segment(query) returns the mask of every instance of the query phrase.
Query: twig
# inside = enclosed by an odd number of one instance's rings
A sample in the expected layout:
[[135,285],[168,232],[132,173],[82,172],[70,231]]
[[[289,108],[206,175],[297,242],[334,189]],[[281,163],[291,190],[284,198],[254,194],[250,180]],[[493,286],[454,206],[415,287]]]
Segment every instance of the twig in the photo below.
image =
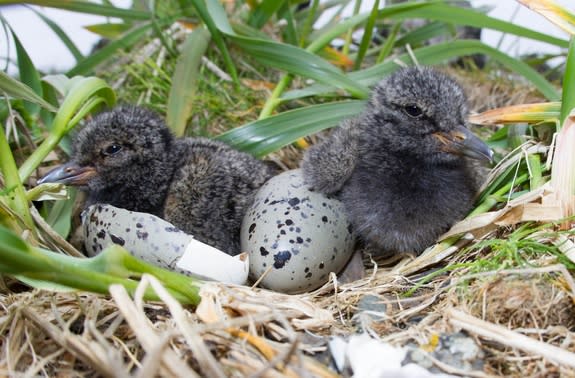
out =
[[458,310],[452,308],[446,311],[446,316],[453,325],[464,329],[469,332],[473,333],[482,337],[494,340],[504,345],[508,346],[541,356],[550,361],[570,367],[575,369],[575,354],[564,349],[542,342],[495,324],[487,322]]
[[[140,311],[131,299],[123,286],[115,284],[110,286],[109,290],[120,311],[145,350],[148,351],[155,351],[157,345],[162,343],[162,340],[151,326],[148,319],[143,312]],[[175,352],[170,349],[164,349],[162,357],[162,376],[185,377],[194,377],[199,378],[198,374],[189,367]]]

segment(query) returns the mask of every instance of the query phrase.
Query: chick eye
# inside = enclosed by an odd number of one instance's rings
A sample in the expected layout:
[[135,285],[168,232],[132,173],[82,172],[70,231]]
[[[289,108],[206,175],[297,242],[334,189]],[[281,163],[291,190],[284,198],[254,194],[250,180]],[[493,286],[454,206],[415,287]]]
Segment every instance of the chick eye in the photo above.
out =
[[104,155],[109,156],[113,155],[119,152],[122,148],[122,146],[118,144],[112,144],[108,146],[101,152],[104,154]]
[[416,118],[420,117],[423,113],[423,111],[416,105],[411,104],[409,105],[404,106],[403,110],[407,115],[411,117]]

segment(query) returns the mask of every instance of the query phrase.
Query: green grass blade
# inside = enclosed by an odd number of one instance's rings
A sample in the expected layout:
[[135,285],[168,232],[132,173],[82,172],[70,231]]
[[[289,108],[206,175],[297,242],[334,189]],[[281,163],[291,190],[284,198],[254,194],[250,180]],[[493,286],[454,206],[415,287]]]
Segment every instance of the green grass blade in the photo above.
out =
[[4,92],[9,96],[14,98],[21,99],[37,104],[53,112],[57,112],[57,109],[49,103],[45,101],[42,97],[38,96],[31,88],[17,80],[12,78],[2,71],[0,71],[0,91]]
[[270,41],[249,39],[238,37],[233,37],[234,43],[247,52],[261,63],[277,69],[284,70],[292,74],[314,79],[320,82],[329,83],[346,90],[355,97],[360,98],[366,98],[368,93],[367,88],[359,84],[345,75],[338,69],[323,59],[303,49],[288,45]]
[[[31,88],[36,95],[42,97],[42,88],[40,76],[29,56],[16,34],[11,30],[13,40],[15,44],[19,73],[21,82]],[[33,102],[25,102],[24,105],[27,111],[31,114],[36,115],[40,110],[39,105]]]
[[307,47],[307,51],[316,52],[328,45],[336,38],[347,31],[352,29],[358,25],[364,22],[369,16],[368,14],[359,14],[349,18],[342,22],[332,25],[312,34],[313,40]]
[[[109,247],[96,257],[88,258],[77,258],[42,249],[28,246],[10,230],[0,226],[0,273],[21,277],[28,283],[40,288],[53,289],[71,288],[104,294],[108,293],[109,286],[113,284],[121,284],[133,295],[138,286],[138,281],[129,277],[140,277],[143,273],[148,273],[157,277],[177,300],[182,303],[199,304],[198,290],[202,282],[193,278],[159,268],[143,262],[132,256],[122,248],[116,245]],[[151,290],[147,290],[144,298],[155,300],[159,299]]]
[[[34,223],[29,208],[29,204],[24,187],[18,173],[18,168],[6,137],[6,133],[4,127],[0,125],[0,171],[4,185],[0,199],[4,199],[11,210],[20,217],[24,224],[24,227],[30,230],[34,230]],[[2,219],[5,224],[13,227],[22,233],[23,230],[18,227],[18,222],[14,219],[6,220]],[[9,214],[8,217],[12,218]]]
[[284,6],[280,9],[278,14],[284,19],[286,20],[287,24],[284,33],[284,38],[286,43],[294,45],[298,44],[298,33],[296,27],[296,23],[294,18],[292,9],[290,6],[289,2],[284,2]]
[[301,48],[268,40],[252,38],[242,37],[236,34],[229,23],[221,4],[215,0],[208,0],[207,3],[209,12],[218,29],[232,39],[235,44],[251,55],[261,63],[277,69],[284,70],[292,74],[314,79],[321,82],[327,82],[344,89],[351,93],[354,97],[363,98],[367,97],[368,89],[351,80],[337,68],[319,57]]
[[19,172],[22,181],[29,177],[32,172],[36,169],[43,160],[55,147],[60,141],[80,120],[85,114],[94,109],[104,101],[108,106],[112,106],[116,100],[114,91],[101,79],[94,77],[81,77],[70,79],[72,84],[55,117],[49,134],[37,148],[25,161],[20,167]]
[[127,32],[132,28],[132,24],[128,23],[105,23],[101,24],[96,24],[90,25],[83,27],[87,30],[104,38],[111,39],[115,39],[120,38],[123,34]]
[[217,139],[226,142],[234,147],[260,157],[294,142],[300,138],[337,125],[343,119],[360,113],[363,109],[365,102],[358,100],[308,106],[308,107],[287,111],[280,114],[250,123],[219,135]]
[[262,27],[276,12],[278,12],[286,2],[286,0],[262,0],[257,6],[250,15],[248,20],[248,24],[253,27],[258,29]]
[[227,33],[218,27],[218,25],[223,23],[229,25],[225,11],[213,13],[212,9],[220,7],[222,5],[218,3],[214,6],[213,2],[218,0],[180,0],[181,3],[189,2],[195,9],[210,32],[213,40],[222,54],[226,68],[233,80],[238,86],[239,80],[235,66],[224,40],[222,33]]
[[[484,54],[499,62],[510,70],[519,73],[532,83],[550,101],[558,101],[560,96],[554,86],[528,65],[476,40],[459,40],[421,48],[414,50],[414,54],[420,64],[425,65],[436,65],[452,58],[475,54]],[[412,63],[410,55],[406,53],[399,56],[393,61],[387,61],[363,70],[358,71],[348,74],[349,78],[365,86],[373,85],[383,78],[399,68],[395,60],[402,61],[408,65]],[[286,92],[280,99],[285,100],[291,100],[308,96],[335,93],[336,87],[325,85],[313,85],[308,88]]]
[[389,17],[397,20],[401,19],[420,18],[461,25],[467,25],[477,27],[484,29],[491,29],[518,36],[540,41],[561,47],[568,47],[569,41],[561,39],[504,21],[490,17],[476,10],[469,8],[465,8],[439,3],[434,3],[424,7],[415,8],[404,11],[391,14],[386,14],[385,9],[380,12],[380,18]]
[[110,43],[93,54],[80,61],[77,65],[67,72],[67,76],[86,75],[90,74],[95,67],[116,55],[118,50],[128,48],[140,41],[152,28],[152,23],[147,23],[136,28],[127,33],[122,37]]
[[[342,53],[347,56],[350,54],[350,47],[352,42],[352,38],[353,30],[348,30],[344,38],[344,43],[342,47]],[[353,16],[357,16],[359,12],[361,6],[362,0],[354,0]]]
[[367,51],[372,42],[372,37],[376,18],[378,14],[379,0],[375,0],[373,6],[372,10],[366,24],[360,45],[358,50],[356,59],[354,63],[354,71],[360,68]]
[[300,35],[299,46],[304,48],[309,35],[313,29],[313,24],[317,14],[319,4],[319,0],[312,0],[308,7],[307,15],[305,19],[302,24],[303,24],[301,28]]
[[203,55],[207,49],[210,38],[210,34],[205,28],[196,28],[187,38],[183,45],[182,50],[177,62],[171,86],[167,104],[167,123],[170,129],[178,136],[183,136],[186,128],[187,122],[191,114],[193,102],[197,89],[197,81]]
[[31,4],[41,6],[61,9],[74,12],[98,15],[109,17],[115,17],[127,20],[148,20],[151,18],[151,14],[145,11],[130,9],[126,9],[79,0],[36,0],[26,1],[0,0],[0,5],[23,4]]
[[425,25],[409,32],[403,35],[402,37],[397,39],[394,45],[398,47],[408,44],[412,46],[420,46],[423,42],[435,37],[442,35],[449,35],[451,28],[450,26],[443,22],[437,21],[433,21]]
[[61,27],[49,18],[42,13],[31,7],[30,8],[33,12],[46,23],[49,28],[57,35],[62,42],[67,48],[74,57],[75,61],[80,61],[84,57],[83,55],[72,40],[69,37],[61,28]]
[[570,45],[567,56],[565,74],[564,73],[563,85],[562,98],[561,115],[560,120],[562,125],[573,108],[575,108],[575,35],[571,39]]
[[396,44],[396,38],[402,24],[403,23],[399,22],[394,24],[385,42],[382,46],[378,55],[376,62],[377,65],[382,62],[389,56],[393,49]]

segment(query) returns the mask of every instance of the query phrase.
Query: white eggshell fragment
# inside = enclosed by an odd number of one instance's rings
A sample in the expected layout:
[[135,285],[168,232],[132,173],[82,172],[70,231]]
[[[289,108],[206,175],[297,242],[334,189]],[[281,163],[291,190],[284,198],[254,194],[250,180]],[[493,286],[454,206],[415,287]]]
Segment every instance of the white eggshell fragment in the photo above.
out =
[[243,284],[247,281],[249,269],[249,257],[246,253],[235,256],[231,256],[213,247],[194,239],[192,235],[187,234],[168,222],[152,214],[131,211],[105,204],[99,204],[88,207],[82,214],[82,220],[86,251],[89,256],[95,256],[111,244],[117,244],[122,246],[134,256],[154,265],[185,274],[230,283]]
[[342,269],[353,253],[354,237],[342,203],[335,199],[327,197],[320,193],[311,191],[305,186],[301,169],[285,172],[269,180],[257,193],[253,203],[243,220],[241,232],[241,248],[250,254],[250,276],[254,281],[265,275],[259,284],[269,289],[289,293],[298,293],[312,290],[326,283],[330,272],[338,273]]

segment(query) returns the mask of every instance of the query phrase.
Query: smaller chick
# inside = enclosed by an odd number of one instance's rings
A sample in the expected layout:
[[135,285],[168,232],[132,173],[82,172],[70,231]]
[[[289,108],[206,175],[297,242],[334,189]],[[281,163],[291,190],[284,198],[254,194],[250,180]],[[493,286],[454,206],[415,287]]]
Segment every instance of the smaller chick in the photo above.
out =
[[105,203],[132,211],[145,212],[159,216],[201,241],[232,255],[240,253],[240,228],[243,217],[257,189],[276,173],[274,168],[246,153],[240,152],[221,142],[203,138],[174,138],[159,115],[142,107],[130,106],[121,106],[97,115],[76,134],[73,141],[73,150],[70,162],[53,170],[41,179],[38,183],[51,182],[77,186],[88,193],[86,206],[97,203]]
[[304,156],[302,166],[306,183],[313,189],[338,198],[343,202],[355,232],[368,249],[377,254],[408,252],[420,253],[466,214],[472,207],[478,184],[477,173],[468,158],[489,161],[492,155],[487,145],[468,130],[466,121],[468,109],[463,91],[457,83],[446,75],[430,68],[413,67],[399,70],[376,85],[363,113],[356,117],[345,121],[323,142],[310,148]]

